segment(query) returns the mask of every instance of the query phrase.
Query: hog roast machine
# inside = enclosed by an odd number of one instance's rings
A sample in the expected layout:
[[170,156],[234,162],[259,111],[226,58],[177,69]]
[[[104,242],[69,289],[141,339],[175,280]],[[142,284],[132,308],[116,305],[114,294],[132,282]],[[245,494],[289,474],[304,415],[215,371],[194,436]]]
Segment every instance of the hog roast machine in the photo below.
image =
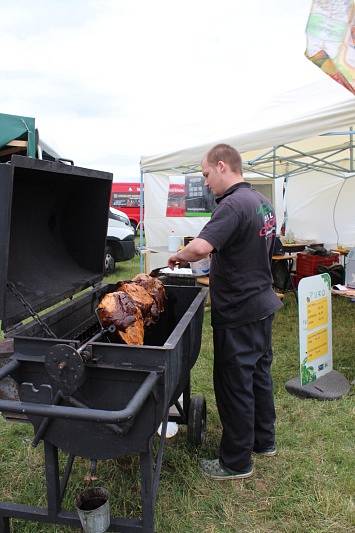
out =
[[[61,506],[75,456],[91,459],[93,465],[98,459],[110,459],[129,454],[138,454],[140,459],[142,515],[135,518],[112,518],[109,531],[131,532],[135,531],[154,532],[154,508],[159,480],[167,422],[171,420],[187,424],[187,435],[194,444],[201,443],[205,427],[206,408],[204,397],[190,397],[190,371],[199,354],[206,289],[198,287],[166,286],[167,303],[158,323],[147,328],[143,346],[118,344],[109,328],[102,328],[94,311],[103,295],[114,290],[114,285],[102,284],[105,243],[112,175],[56,162],[42,161],[14,155],[10,163],[0,165],[0,315],[6,343],[12,345],[0,362],[0,411],[9,418],[26,417],[34,427],[33,446],[44,440],[47,507],[42,508],[7,502],[0,502],[0,533],[10,532],[11,517],[81,527],[77,513],[64,510]],[[64,473],[60,479],[57,450],[62,450],[68,457]],[[154,454],[152,450],[152,440],[161,422],[162,428],[158,451]],[[169,415],[169,407],[174,406],[176,415]],[[183,403],[178,402],[183,392]]]

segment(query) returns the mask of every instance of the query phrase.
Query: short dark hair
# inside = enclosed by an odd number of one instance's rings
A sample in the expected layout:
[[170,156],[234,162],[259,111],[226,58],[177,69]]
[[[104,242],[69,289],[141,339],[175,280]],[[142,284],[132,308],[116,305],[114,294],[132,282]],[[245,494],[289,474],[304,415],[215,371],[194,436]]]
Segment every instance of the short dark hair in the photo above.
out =
[[217,166],[218,161],[222,161],[228,164],[231,170],[242,175],[242,162],[241,157],[239,153],[236,149],[231,146],[227,144],[218,144],[209,150],[206,157],[208,163]]

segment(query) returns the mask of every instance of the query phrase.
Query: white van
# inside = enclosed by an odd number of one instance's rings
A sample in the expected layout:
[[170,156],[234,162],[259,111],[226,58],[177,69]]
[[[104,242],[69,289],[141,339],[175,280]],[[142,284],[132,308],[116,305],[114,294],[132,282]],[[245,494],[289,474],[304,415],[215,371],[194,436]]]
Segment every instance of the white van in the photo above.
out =
[[109,215],[107,235],[106,240],[105,263],[105,274],[112,274],[115,269],[115,263],[119,261],[125,261],[130,259],[135,256],[134,230],[130,223],[128,216],[120,210],[110,207],[109,210]]

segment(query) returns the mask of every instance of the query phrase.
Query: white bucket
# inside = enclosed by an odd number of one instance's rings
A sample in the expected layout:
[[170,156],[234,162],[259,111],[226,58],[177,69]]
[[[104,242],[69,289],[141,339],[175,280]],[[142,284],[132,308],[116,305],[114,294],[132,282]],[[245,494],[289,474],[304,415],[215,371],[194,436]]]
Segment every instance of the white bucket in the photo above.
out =
[[192,271],[193,276],[205,276],[209,274],[210,268],[210,258],[208,257],[194,262],[190,262],[190,266]]
[[[166,439],[169,439],[175,436],[178,432],[179,428],[177,423],[175,422],[168,422],[167,425],[166,435]],[[158,435],[161,436],[162,427],[162,423],[161,423],[157,431]]]
[[168,238],[168,251],[171,252],[177,252],[182,245],[183,239],[181,236],[171,235]]

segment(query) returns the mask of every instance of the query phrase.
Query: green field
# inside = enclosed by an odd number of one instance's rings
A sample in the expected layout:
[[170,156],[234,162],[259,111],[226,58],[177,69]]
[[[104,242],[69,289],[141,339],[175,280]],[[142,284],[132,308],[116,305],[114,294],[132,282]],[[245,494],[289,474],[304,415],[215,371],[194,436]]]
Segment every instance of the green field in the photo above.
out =
[[[289,293],[274,323],[274,359],[273,370],[277,416],[277,442],[279,453],[275,458],[255,458],[255,475],[248,480],[216,482],[205,479],[199,471],[199,458],[213,457],[219,441],[220,429],[212,388],[212,340],[209,309],[205,313],[201,354],[191,376],[193,392],[205,394],[208,404],[208,427],[207,440],[201,449],[192,449],[186,444],[186,428],[181,428],[176,436],[167,443],[164,454],[160,486],[156,509],[156,532],[161,533],[214,533],[225,532],[258,533],[348,533],[355,530],[353,497],[355,493],[354,472],[354,424],[355,404],[353,394],[334,402],[321,402],[314,400],[301,400],[289,395],[284,388],[285,381],[298,374],[298,324],[296,303],[293,295]],[[0,417],[0,500],[45,505],[42,443],[36,450],[31,447],[32,429],[29,425],[7,423]],[[129,516],[139,513],[137,457],[125,457],[118,460],[98,463],[98,483],[109,489],[113,514]],[[333,298],[333,339],[334,367],[350,379],[354,379],[355,337],[355,304],[340,298]],[[68,509],[73,509],[75,495],[82,490],[89,463],[79,459],[75,461],[73,474],[68,487],[65,503]],[[74,530],[63,527],[16,521],[13,526],[14,533],[70,532]],[[106,280],[128,279],[138,272],[137,257],[134,261],[119,265],[116,274]]]

